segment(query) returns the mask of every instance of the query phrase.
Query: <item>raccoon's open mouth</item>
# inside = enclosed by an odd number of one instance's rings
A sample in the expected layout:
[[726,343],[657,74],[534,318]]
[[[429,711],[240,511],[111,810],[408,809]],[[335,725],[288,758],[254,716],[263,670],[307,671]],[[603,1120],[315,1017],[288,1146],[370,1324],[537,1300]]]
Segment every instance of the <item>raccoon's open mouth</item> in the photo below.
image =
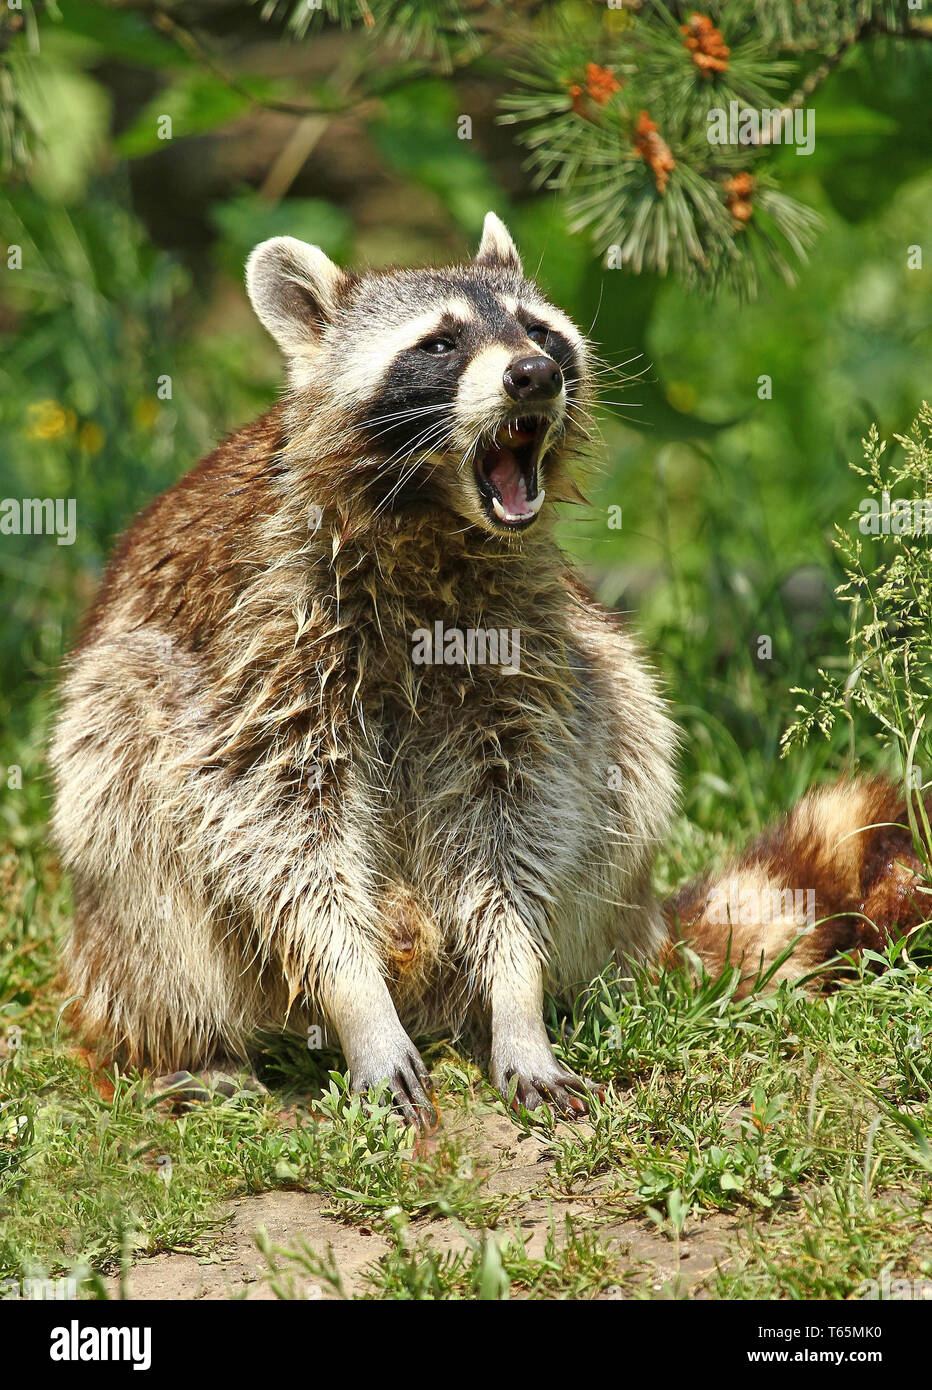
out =
[[536,519],[545,498],[544,490],[539,485],[538,467],[543,443],[550,421],[547,417],[523,417],[511,421],[497,432],[488,446],[477,454],[475,461],[476,480],[483,507],[490,521],[498,527],[514,530],[529,527]]

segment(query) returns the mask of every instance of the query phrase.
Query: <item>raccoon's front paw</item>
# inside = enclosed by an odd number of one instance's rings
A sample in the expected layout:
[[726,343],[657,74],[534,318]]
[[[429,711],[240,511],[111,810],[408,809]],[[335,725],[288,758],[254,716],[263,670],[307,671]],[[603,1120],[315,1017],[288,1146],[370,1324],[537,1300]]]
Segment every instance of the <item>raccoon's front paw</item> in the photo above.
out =
[[365,1094],[372,1090],[378,1093],[387,1090],[395,1107],[405,1120],[423,1133],[428,1133],[437,1126],[438,1118],[432,1099],[433,1089],[432,1081],[426,1067],[413,1044],[408,1043],[407,1049],[399,1056],[389,1061],[370,1056],[350,1067],[351,1083],[354,1091]]
[[229,1099],[243,1092],[250,1092],[257,1095],[269,1095],[268,1089],[254,1075],[235,1060],[222,1058],[195,1073],[185,1070],[158,1076],[152,1079],[150,1086],[153,1093],[180,1105],[207,1101],[215,1097]]
[[572,1118],[582,1118],[589,1114],[589,1096],[595,1095],[602,1098],[605,1088],[601,1083],[578,1077],[561,1066],[551,1053],[548,1057],[528,1058],[524,1065],[492,1064],[491,1073],[492,1081],[507,1103],[513,1089],[510,1105],[516,1112],[522,1107],[531,1111],[547,1103],[556,1113]]

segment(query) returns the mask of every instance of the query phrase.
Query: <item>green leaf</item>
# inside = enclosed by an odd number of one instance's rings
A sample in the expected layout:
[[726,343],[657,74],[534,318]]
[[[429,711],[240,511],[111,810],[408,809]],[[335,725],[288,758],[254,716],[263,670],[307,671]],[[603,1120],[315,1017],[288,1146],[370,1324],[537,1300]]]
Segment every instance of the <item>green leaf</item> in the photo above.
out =
[[289,199],[279,203],[271,203],[250,191],[213,207],[211,217],[222,238],[221,257],[231,270],[238,274],[248,253],[258,242],[274,236],[289,235],[321,247],[328,255],[339,256],[344,252],[350,239],[351,223],[346,213],[326,200],[313,198]]
[[110,60],[118,60],[150,68],[187,67],[192,61],[179,47],[157,34],[143,14],[117,9],[87,0],[60,0],[61,31],[88,41],[88,48],[93,47]]
[[14,64],[20,101],[24,112],[35,132],[35,156],[30,169],[30,180],[37,192],[51,202],[70,203],[80,198],[85,190],[88,178],[102,159],[110,117],[109,96],[98,83],[79,71],[59,65],[46,57],[32,58],[19,56]]
[[207,133],[228,124],[251,106],[250,97],[232,89],[220,79],[202,71],[191,71],[179,76],[164,87],[146,104],[133,123],[116,142],[117,151],[125,158],[133,158],[150,153],[164,144],[165,138],[160,132],[160,118],[171,117],[171,139],[177,139]]

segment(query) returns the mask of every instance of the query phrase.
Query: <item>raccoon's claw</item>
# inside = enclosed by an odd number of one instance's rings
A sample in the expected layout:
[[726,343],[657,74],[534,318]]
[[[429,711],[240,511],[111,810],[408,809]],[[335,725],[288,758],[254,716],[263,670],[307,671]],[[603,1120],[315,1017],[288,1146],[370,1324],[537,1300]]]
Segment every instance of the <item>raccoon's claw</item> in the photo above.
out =
[[394,1107],[406,1122],[425,1134],[433,1130],[438,1125],[438,1115],[431,1098],[433,1094],[433,1083],[425,1065],[417,1052],[412,1050],[394,1070],[388,1079],[382,1077],[368,1082],[365,1077],[353,1077],[353,1089],[366,1094],[370,1089],[380,1092],[388,1091]]
[[530,1079],[519,1075],[511,1104],[516,1113],[522,1107],[529,1111],[535,1110],[543,1104],[549,1105],[554,1111],[571,1119],[584,1118],[590,1113],[586,1094],[593,1094],[602,1099],[605,1089],[602,1084],[578,1077],[568,1072],[560,1072],[546,1080],[537,1078]]
[[432,1100],[433,1088],[432,1081],[421,1059],[416,1056],[408,1061],[410,1069],[396,1071],[390,1083],[395,1106],[401,1112],[408,1123],[414,1125],[423,1133],[428,1133],[437,1127],[438,1115]]

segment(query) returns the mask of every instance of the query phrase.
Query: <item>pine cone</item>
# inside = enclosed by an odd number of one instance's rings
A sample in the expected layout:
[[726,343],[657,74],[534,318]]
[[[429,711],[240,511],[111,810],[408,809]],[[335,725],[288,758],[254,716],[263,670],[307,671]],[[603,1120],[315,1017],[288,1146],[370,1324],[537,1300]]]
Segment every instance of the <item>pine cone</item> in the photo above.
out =
[[641,110],[636,129],[635,148],[654,173],[657,191],[663,195],[668,184],[670,171],[676,167],[676,162],[667,144],[659,134],[657,124],[649,118],[647,111]]
[[729,66],[730,48],[724,43],[722,34],[709,17],[694,12],[690,17],[688,23],[679,27],[686,37],[683,44],[690,51],[693,63],[706,76],[711,76],[712,72],[726,72]]
[[600,106],[604,106],[616,90],[620,90],[622,84],[615,76],[611,69],[602,67],[591,62],[586,65],[586,88],[590,97]]
[[756,182],[753,176],[746,172],[741,172],[726,180],[723,186],[726,196],[726,202],[733,218],[738,224],[745,224],[750,220],[753,214],[753,207],[751,198]]

